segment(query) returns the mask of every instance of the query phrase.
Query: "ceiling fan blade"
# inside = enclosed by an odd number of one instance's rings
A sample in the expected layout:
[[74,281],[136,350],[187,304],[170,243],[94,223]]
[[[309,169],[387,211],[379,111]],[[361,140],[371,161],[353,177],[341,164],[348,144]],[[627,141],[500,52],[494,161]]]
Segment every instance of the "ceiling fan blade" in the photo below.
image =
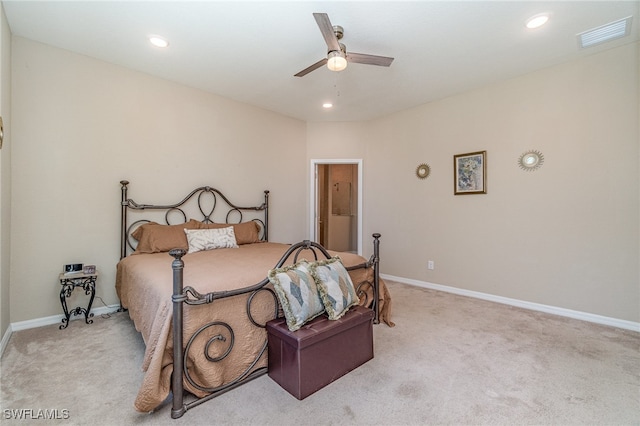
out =
[[315,18],[318,25],[328,47],[328,51],[340,51],[340,46],[337,38],[334,32],[333,27],[327,14],[325,13],[313,13],[314,18]]
[[319,61],[301,71],[294,75],[294,76],[298,77],[301,77],[323,66],[327,63],[327,58],[324,58]]
[[347,58],[346,56],[348,62],[358,63],[371,65],[386,66],[386,67],[390,66],[394,59],[395,58],[374,55],[355,53],[351,52],[347,52]]

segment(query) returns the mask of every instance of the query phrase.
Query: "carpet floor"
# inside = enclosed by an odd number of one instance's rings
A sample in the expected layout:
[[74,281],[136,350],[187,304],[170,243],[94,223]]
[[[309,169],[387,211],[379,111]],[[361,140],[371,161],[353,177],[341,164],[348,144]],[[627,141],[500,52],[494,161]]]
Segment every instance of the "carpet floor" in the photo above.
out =
[[266,375],[189,411],[181,419],[171,420],[169,401],[152,413],[137,413],[132,405],[142,378],[141,367],[145,344],[125,312],[95,318],[94,325],[74,320],[65,331],[55,325],[14,332],[1,359],[1,424],[138,425],[340,425],[363,424],[386,425],[542,425],[592,424],[623,425],[640,425],[640,334],[633,332],[387,281],[393,300],[393,329],[383,324],[374,326],[375,358],[302,401],[296,400]]

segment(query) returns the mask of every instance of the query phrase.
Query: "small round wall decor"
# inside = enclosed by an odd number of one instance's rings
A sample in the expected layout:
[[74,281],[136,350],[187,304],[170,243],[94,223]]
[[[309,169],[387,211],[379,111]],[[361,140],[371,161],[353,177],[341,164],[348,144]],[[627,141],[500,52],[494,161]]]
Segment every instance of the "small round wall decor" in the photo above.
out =
[[416,170],[416,176],[420,179],[426,179],[430,174],[430,167],[427,163],[423,163],[419,165],[418,166]]
[[544,157],[542,153],[538,151],[532,150],[524,153],[520,156],[518,160],[518,164],[520,168],[526,171],[534,171],[541,167],[544,162]]

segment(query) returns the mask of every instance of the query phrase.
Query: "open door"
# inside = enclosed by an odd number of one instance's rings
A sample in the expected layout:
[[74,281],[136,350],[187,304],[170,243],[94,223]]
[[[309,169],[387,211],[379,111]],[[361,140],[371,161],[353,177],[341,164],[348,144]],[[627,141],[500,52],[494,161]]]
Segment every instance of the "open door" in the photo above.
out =
[[319,243],[331,250],[357,253],[362,255],[362,160],[311,160],[311,196],[310,239]]

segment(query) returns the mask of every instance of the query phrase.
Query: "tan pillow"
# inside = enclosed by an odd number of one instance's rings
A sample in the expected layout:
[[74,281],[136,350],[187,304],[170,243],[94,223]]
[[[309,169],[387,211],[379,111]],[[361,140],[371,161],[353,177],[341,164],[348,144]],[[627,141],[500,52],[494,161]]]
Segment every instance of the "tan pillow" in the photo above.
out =
[[198,229],[198,221],[192,219],[185,223],[177,225],[163,225],[153,222],[147,223],[137,228],[131,235],[135,239],[139,241],[134,254],[149,253],[167,252],[174,248],[178,248],[188,250],[189,246],[187,240],[184,229]]
[[237,224],[206,223],[198,222],[199,229],[215,229],[233,226],[236,240],[238,245],[255,243],[260,242],[259,231],[260,233],[260,225],[254,221],[250,221]]

